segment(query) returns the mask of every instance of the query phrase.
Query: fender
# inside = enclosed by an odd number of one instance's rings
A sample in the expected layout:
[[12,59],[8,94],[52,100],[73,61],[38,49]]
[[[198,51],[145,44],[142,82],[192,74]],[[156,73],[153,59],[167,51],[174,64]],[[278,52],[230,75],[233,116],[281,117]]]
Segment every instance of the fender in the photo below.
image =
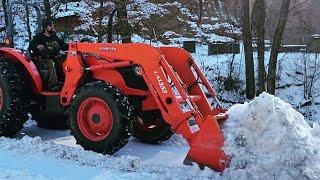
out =
[[23,64],[24,68],[26,69],[28,73],[23,73],[27,76],[27,80],[31,81],[32,91],[35,93],[40,94],[42,89],[42,83],[40,75],[33,61],[29,60],[26,55],[21,52],[22,51],[17,49],[11,48],[7,48],[1,47],[0,50],[0,56],[1,56],[7,59],[11,60],[15,63],[19,63]]

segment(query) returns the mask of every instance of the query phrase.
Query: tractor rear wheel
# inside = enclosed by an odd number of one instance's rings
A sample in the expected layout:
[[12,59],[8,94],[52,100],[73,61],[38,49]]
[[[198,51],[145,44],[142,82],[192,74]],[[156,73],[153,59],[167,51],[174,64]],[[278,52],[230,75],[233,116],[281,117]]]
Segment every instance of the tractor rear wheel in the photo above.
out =
[[133,131],[133,123],[132,110],[127,97],[122,94],[119,89],[111,85],[100,81],[98,82],[88,83],[78,89],[70,105],[69,118],[69,123],[72,135],[74,136],[78,144],[79,144],[87,150],[91,150],[99,153],[108,154],[113,154],[126,145]]
[[134,128],[133,137],[137,138],[138,139],[142,142],[149,143],[153,144],[168,140],[174,133],[172,132],[171,127],[170,125],[166,123],[161,114],[160,110],[153,110],[149,111],[146,111],[141,114],[135,118],[134,124]]
[[25,92],[25,87],[24,83],[23,76],[19,73],[18,68],[14,63],[0,56],[0,136],[13,136],[23,128],[23,125],[28,119],[27,111],[28,107],[28,103]]

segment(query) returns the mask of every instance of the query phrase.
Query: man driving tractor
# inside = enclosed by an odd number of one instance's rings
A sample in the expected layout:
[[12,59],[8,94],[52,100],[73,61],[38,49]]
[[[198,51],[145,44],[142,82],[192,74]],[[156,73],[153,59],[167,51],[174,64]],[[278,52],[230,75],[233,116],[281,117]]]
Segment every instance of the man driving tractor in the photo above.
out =
[[37,67],[41,69],[45,69],[49,70],[48,80],[45,86],[47,90],[55,91],[59,91],[61,88],[61,83],[58,81],[64,78],[63,77],[62,65],[64,58],[59,55],[60,50],[64,50],[64,51],[68,50],[68,46],[65,42],[58,38],[53,22],[45,19],[42,25],[43,25],[43,32],[36,34],[30,43],[29,48],[30,52],[33,57],[37,57],[37,61],[35,61]]

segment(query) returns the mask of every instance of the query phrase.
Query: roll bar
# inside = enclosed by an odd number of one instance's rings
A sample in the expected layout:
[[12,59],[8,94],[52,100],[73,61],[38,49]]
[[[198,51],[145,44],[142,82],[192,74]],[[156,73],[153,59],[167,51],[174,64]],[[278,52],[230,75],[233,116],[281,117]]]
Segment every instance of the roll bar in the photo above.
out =
[[13,1],[8,4],[8,18],[7,33],[7,37],[10,42],[10,45],[12,48],[13,44],[14,29],[13,22],[13,6],[15,5],[19,5],[26,6],[26,7],[30,6],[34,8],[36,8],[35,9],[37,13],[37,22],[38,26],[37,29],[37,33],[41,31],[41,13],[40,8],[37,4],[25,2],[21,0],[17,0],[19,1]]

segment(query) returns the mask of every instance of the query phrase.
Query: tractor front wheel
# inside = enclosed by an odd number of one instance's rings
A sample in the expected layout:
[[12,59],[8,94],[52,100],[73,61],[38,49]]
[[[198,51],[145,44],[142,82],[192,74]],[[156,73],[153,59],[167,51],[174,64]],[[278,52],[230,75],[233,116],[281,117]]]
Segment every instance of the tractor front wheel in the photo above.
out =
[[79,144],[87,150],[91,150],[99,153],[108,154],[113,154],[126,145],[133,131],[133,124],[132,109],[129,104],[128,98],[121,93],[119,89],[111,85],[100,81],[98,82],[88,83],[81,87],[76,93],[70,107],[69,116],[69,121],[71,132]]
[[28,107],[28,102],[25,93],[26,91],[24,83],[23,76],[19,73],[18,68],[14,63],[1,57],[0,58],[0,136],[10,136],[14,135],[22,129],[24,124],[28,119],[27,111]]

